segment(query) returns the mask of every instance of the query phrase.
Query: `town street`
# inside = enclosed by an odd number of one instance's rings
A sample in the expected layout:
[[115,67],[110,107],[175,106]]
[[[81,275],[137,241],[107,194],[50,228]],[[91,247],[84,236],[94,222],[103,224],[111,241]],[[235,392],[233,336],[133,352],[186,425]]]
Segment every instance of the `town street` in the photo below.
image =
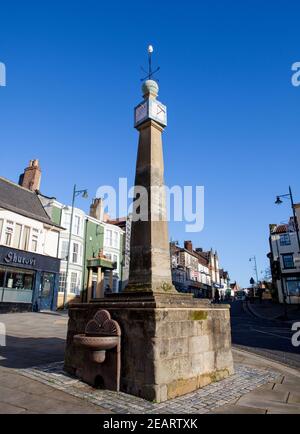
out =
[[231,305],[232,342],[235,347],[256,353],[265,357],[285,364],[295,368],[300,368],[300,347],[297,348],[292,346],[291,339],[293,332],[291,330],[291,324],[277,321],[270,321],[253,316],[247,309],[245,303],[238,301],[234,301]]
[[[127,394],[93,389],[89,386],[76,379],[71,378],[62,371],[62,361],[64,357],[64,351],[68,317],[64,314],[36,313],[25,313],[23,314],[8,314],[0,315],[0,320],[6,327],[7,334],[6,347],[0,347],[0,414],[7,413],[152,413],[161,412],[175,414],[179,408],[182,412],[199,414],[210,413],[249,413],[253,414],[278,413],[294,413],[299,414],[300,398],[299,390],[300,376],[296,371],[276,363],[270,368],[268,360],[245,352],[234,349],[235,374],[227,379],[207,386],[194,392],[160,404],[155,404]],[[240,302],[233,304],[233,323],[238,327],[256,323],[251,318],[242,312]],[[234,327],[233,336],[237,335]]]

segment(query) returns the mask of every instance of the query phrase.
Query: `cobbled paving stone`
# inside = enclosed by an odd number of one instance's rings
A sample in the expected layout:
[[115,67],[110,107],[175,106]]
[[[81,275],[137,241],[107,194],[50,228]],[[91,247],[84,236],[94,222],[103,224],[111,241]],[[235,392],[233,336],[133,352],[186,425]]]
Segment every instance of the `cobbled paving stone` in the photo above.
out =
[[32,368],[23,369],[18,371],[23,375],[52,387],[116,413],[127,414],[134,414],[145,413],[149,414],[164,413],[168,413],[172,414],[183,413],[204,414],[224,405],[234,403],[239,398],[245,394],[269,382],[277,379],[279,375],[275,372],[270,370],[262,370],[238,364],[235,365],[235,374],[225,379],[183,396],[159,404],[150,402],[140,398],[120,392],[118,393],[113,391],[93,389],[76,378],[72,377],[63,371],[63,362],[57,362]]

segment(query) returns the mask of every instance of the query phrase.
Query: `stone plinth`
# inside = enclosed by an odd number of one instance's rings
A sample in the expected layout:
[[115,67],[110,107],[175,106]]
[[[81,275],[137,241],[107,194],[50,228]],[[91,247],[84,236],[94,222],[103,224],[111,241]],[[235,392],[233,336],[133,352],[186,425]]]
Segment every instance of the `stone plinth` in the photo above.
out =
[[97,300],[91,303],[72,305],[69,310],[69,321],[66,352],[65,357],[65,370],[74,375],[78,361],[81,356],[73,342],[73,336],[84,331],[87,323],[99,309],[105,309],[109,311],[113,319],[118,322],[122,330],[121,359],[121,381],[120,390],[152,401],[161,402],[185,394],[233,374],[233,364],[231,350],[231,340],[229,306],[225,305],[212,305],[206,300],[201,301],[194,299],[189,295],[141,294],[128,294],[124,293]]

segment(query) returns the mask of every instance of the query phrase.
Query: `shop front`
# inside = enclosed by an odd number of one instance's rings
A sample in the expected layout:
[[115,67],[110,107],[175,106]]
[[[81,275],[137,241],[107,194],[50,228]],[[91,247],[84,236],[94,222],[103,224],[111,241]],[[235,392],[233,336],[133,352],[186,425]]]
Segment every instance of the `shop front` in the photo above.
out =
[[54,310],[56,309],[59,275],[60,259],[52,257],[6,247],[0,245],[0,312],[25,311]]

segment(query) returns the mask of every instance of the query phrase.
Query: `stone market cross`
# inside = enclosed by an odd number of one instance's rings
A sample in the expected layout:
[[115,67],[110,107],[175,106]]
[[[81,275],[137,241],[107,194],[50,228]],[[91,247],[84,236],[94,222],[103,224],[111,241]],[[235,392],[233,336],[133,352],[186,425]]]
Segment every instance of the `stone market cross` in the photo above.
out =
[[[162,189],[158,188],[153,191],[152,187],[162,187],[164,183],[164,169],[162,139],[162,134],[167,122],[167,111],[165,106],[157,100],[158,92],[158,84],[153,80],[147,80],[142,84],[143,100],[135,109],[135,127],[139,133],[139,140],[136,166],[135,187],[137,192],[142,185],[148,194],[148,218],[141,220],[133,218],[132,224],[130,270],[128,286],[124,292],[93,299],[88,303],[72,304],[69,309],[69,320],[64,369],[73,375],[82,367],[83,353],[74,345],[73,336],[84,332],[87,322],[101,309],[106,309],[121,328],[121,367],[120,390],[127,393],[144,398],[150,401],[161,402],[180,396],[227,377],[233,373],[233,368],[229,305],[213,305],[207,300],[194,299],[192,294],[182,294],[177,292],[172,283],[169,245],[168,224],[166,220],[166,204]],[[139,207],[134,205],[134,212],[139,213]]]

